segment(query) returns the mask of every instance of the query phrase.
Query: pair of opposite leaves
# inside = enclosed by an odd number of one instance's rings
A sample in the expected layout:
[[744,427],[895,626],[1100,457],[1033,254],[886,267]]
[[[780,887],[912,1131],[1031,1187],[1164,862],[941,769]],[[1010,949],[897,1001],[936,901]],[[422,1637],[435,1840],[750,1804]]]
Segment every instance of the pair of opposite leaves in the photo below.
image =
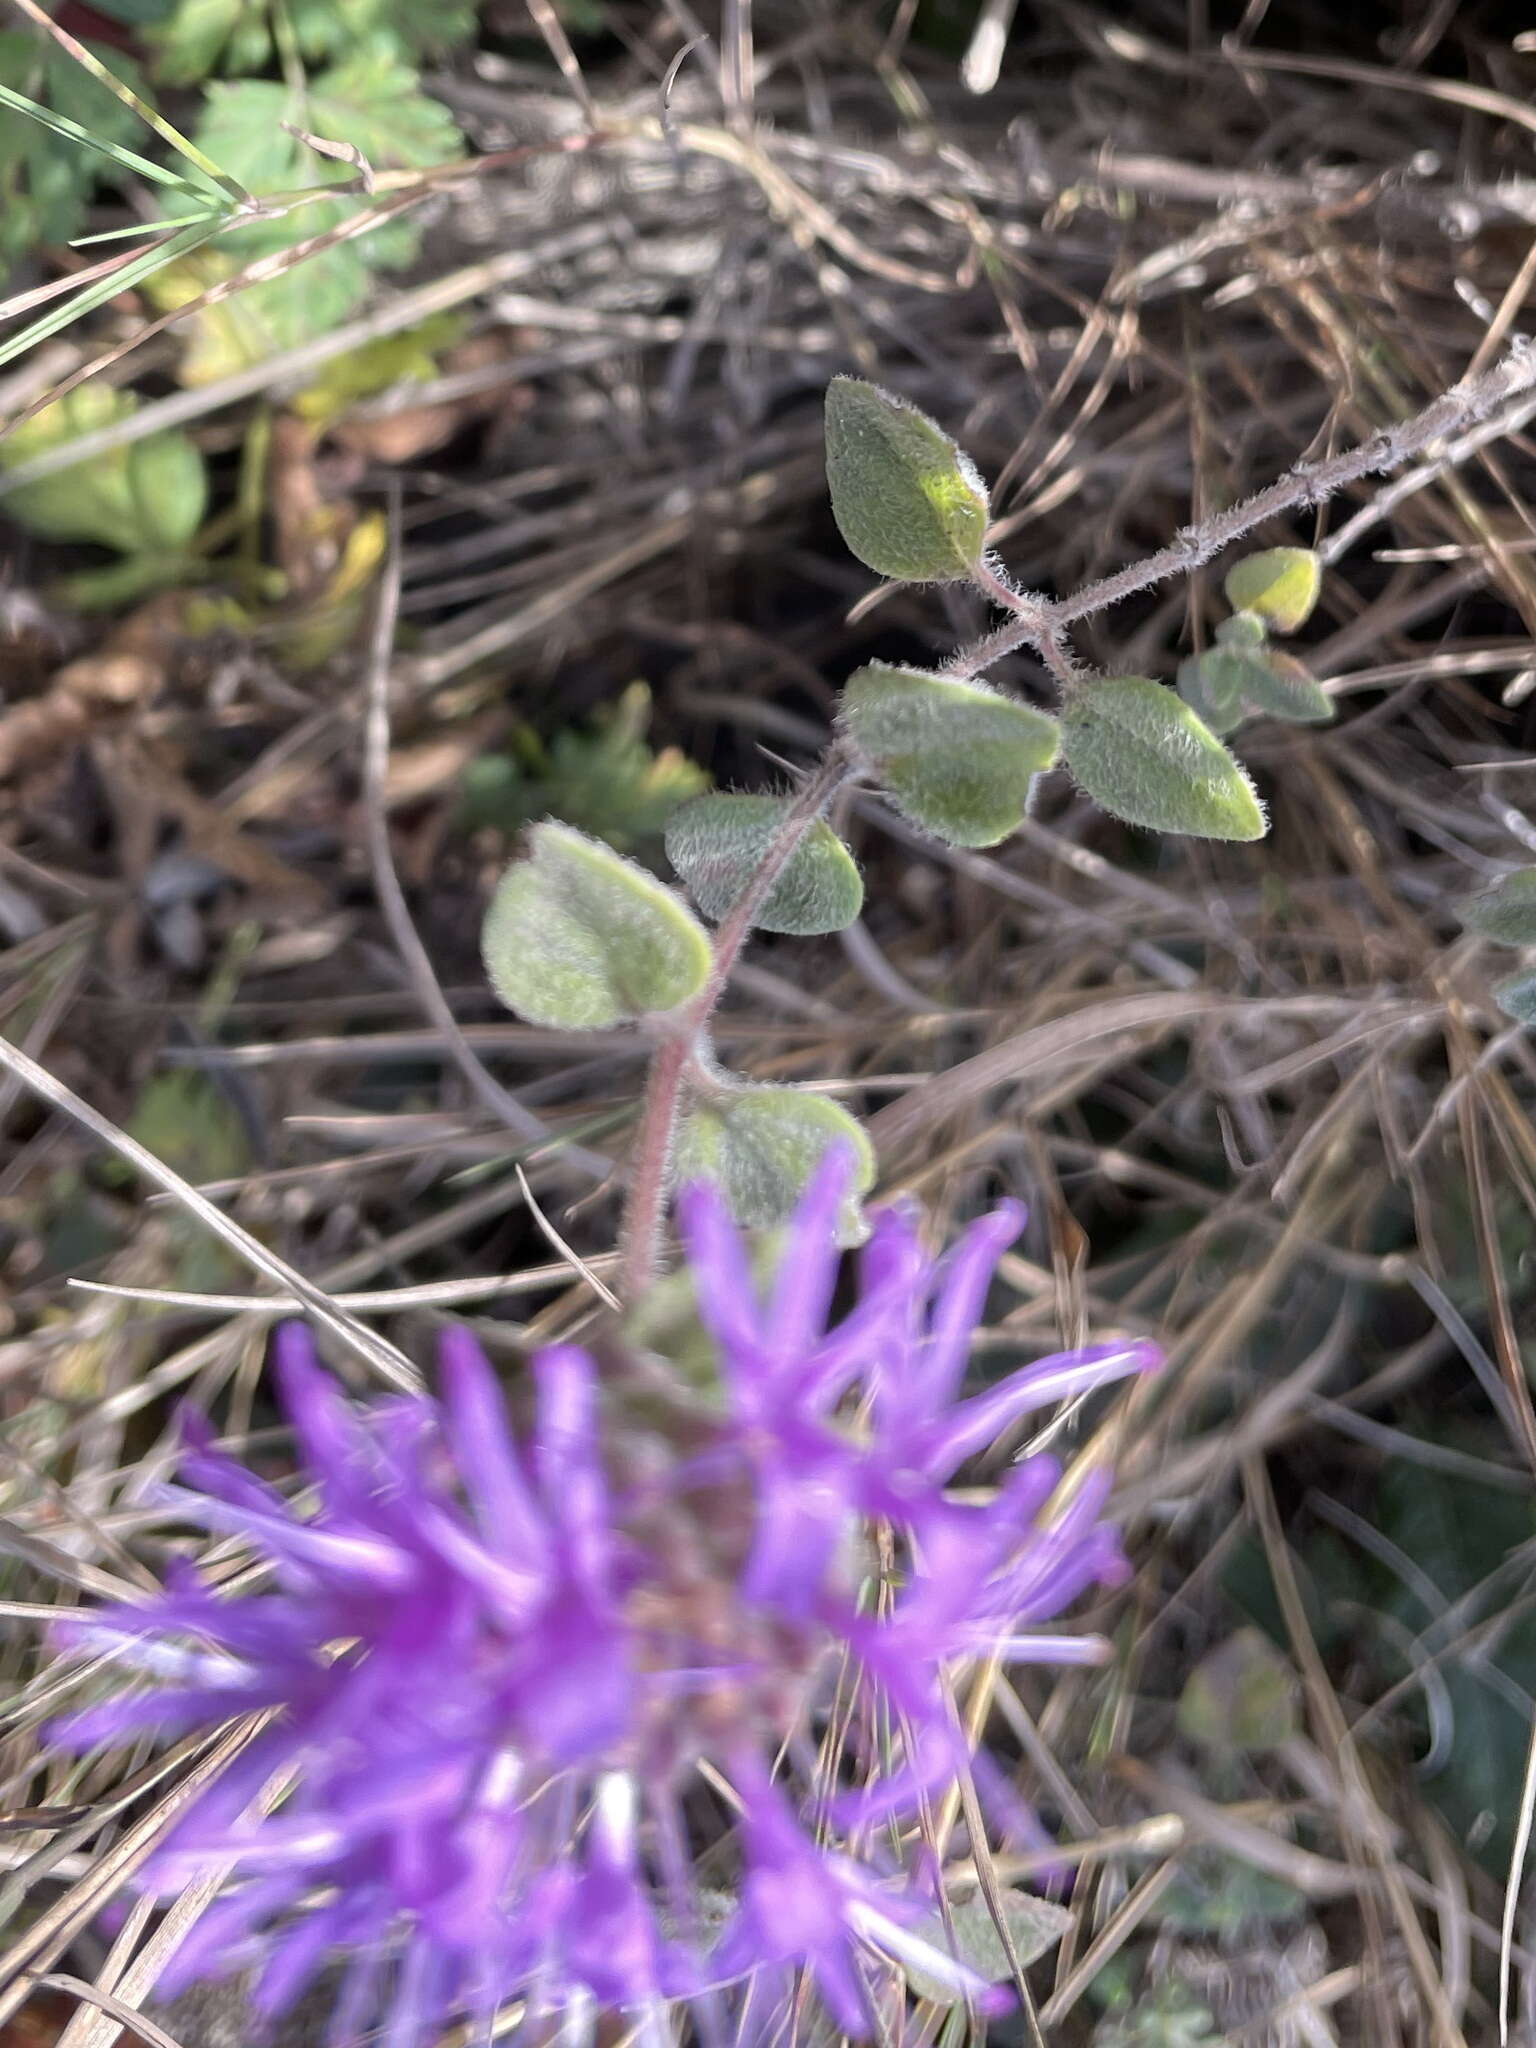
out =
[[[531,828],[528,855],[508,868],[494,895],[481,936],[486,969],[499,998],[530,1023],[559,1029],[594,1030],[666,1016],[685,1029],[687,1010],[707,989],[714,958],[707,932],[679,897],[636,864],[569,827],[550,822]],[[719,1185],[737,1222],[749,1228],[772,1224],[787,1214],[829,1146],[844,1145],[852,1168],[841,1233],[851,1243],[863,1235],[858,1202],[874,1182],[875,1162],[867,1135],[839,1104],[794,1087],[750,1084],[723,1073],[696,1069],[691,1081],[691,1103],[678,1128],[673,1169],[678,1182],[707,1178]],[[847,886],[841,863],[858,879],[842,844],[823,826],[835,860],[813,834],[809,871],[829,871],[833,890]],[[724,912],[737,893],[717,874],[699,900]]]
[[[1020,823],[1028,777],[1061,757],[1086,793],[1113,815],[1147,829],[1230,840],[1256,840],[1266,829],[1262,808],[1242,767],[1221,743],[1201,709],[1235,710],[1227,729],[1249,708],[1308,721],[1331,715],[1331,704],[1298,664],[1263,650],[1268,630],[1293,631],[1313,609],[1321,568],[1311,551],[1283,547],[1249,557],[1229,572],[1226,594],[1251,631],[1246,645],[1197,659],[1210,665],[1204,701],[1190,688],[1180,696],[1139,675],[1087,678],[1069,689],[1059,723],[973,680],[912,670],[878,671],[903,678],[904,704],[888,679],[878,685],[886,702],[872,705],[871,671],[862,671],[844,697],[844,730],[905,814],[952,843],[993,844]],[[966,453],[919,410],[862,380],[839,376],[828,389],[825,456],[834,516],[851,551],[877,574],[908,581],[972,581],[983,567],[990,498]]]

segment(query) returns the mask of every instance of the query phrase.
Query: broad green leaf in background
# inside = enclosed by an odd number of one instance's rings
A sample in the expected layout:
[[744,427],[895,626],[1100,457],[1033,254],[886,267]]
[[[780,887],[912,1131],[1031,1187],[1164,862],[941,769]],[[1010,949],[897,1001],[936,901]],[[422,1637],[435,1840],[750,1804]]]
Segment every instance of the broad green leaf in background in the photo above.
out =
[[1182,1983],[1171,1981],[1157,1984],[1128,2010],[1118,2010],[1099,2022],[1092,2037],[1091,2048],[1220,2048],[1221,2040],[1216,2021],[1208,2006]]
[[1506,1014],[1522,1025],[1536,1028],[1536,970],[1510,978],[1495,986],[1492,994]]
[[[356,167],[310,149],[290,128],[357,148],[375,170],[423,169],[458,157],[463,141],[446,107],[422,93],[415,73],[385,52],[356,52],[310,81],[302,92],[270,79],[212,84],[193,139],[208,156],[260,197],[289,197],[357,180]],[[370,270],[413,261],[421,231],[412,219],[392,219],[356,239],[315,253],[279,277],[251,285],[196,316],[181,375],[189,384],[206,382],[332,328],[357,308],[366,293]],[[216,247],[162,271],[150,286],[157,305],[182,305],[249,264],[337,227],[370,204],[356,192],[312,201],[221,235]]]
[[882,576],[920,582],[968,579],[982,555],[988,516],[988,493],[969,458],[932,420],[906,402],[861,379],[839,375],[828,387],[825,409],[826,469],[834,516],[845,543],[859,560]]
[[853,1164],[853,1186],[841,1213],[841,1242],[861,1243],[866,1234],[859,1201],[873,1184],[876,1169],[872,1147],[860,1124],[836,1103],[792,1086],[743,1086],[693,1107],[680,1128],[673,1167],[678,1186],[703,1178],[717,1183],[736,1222],[747,1229],[781,1223],[789,1215],[829,1146],[846,1146]]
[[626,687],[615,705],[600,712],[590,727],[563,727],[546,745],[528,728],[519,728],[509,751],[482,756],[466,768],[462,791],[462,817],[471,828],[488,826],[511,833],[540,817],[553,815],[626,854],[657,839],[679,805],[705,792],[709,776],[674,746],[655,751],[645,742],[651,715],[651,691],[639,680]]
[[[665,832],[666,854],[705,916],[718,921],[728,913],[752,877],[792,807],[792,799],[752,794],[715,794],[701,797],[674,812]],[[863,905],[863,885],[848,849],[825,822],[817,818],[801,838],[756,918],[758,927],[769,932],[805,936],[836,932],[855,922]]]
[[437,355],[461,339],[467,326],[463,315],[451,312],[431,317],[419,325],[360,345],[322,367],[314,382],[295,394],[290,408],[300,416],[322,427],[346,413],[351,407],[400,383],[427,381],[438,373]]
[[199,83],[219,68],[236,72],[259,69],[271,59],[272,47],[267,0],[179,0],[144,37],[152,52],[151,69],[157,82],[173,87]]
[[707,935],[679,899],[649,874],[600,843],[557,823],[544,823],[531,830],[529,855],[508,868],[495,892],[483,927],[482,944],[487,973],[501,1001],[531,1023],[562,1029],[598,1029],[677,1008],[699,992],[709,973],[711,953]]
[[1485,889],[1462,900],[1456,909],[1460,921],[1467,930],[1501,944],[1512,946],[1536,945],[1536,865],[1513,871]]
[[[1398,1458],[1384,1462],[1358,1504],[1364,1520],[1385,1539],[1391,1564],[1326,1524],[1314,1525],[1301,1548],[1301,1590],[1318,1650],[1339,1671],[1352,1671],[1371,1698],[1397,1687],[1400,1701],[1391,1716],[1375,1718],[1363,1737],[1386,1772],[1416,1771],[1423,1797],[1441,1812],[1453,1835],[1498,1883],[1507,1875],[1521,1779],[1530,1735],[1530,1717],[1519,1696],[1536,1691],[1536,1617],[1518,1596],[1523,1579],[1517,1562],[1536,1536],[1531,1497]],[[1284,1643],[1286,1628],[1262,1545],[1243,1537],[1223,1574],[1228,1592],[1266,1631]],[[1464,1453],[1486,1456],[1487,1437],[1441,1404],[1415,1409],[1411,1394],[1397,1421],[1407,1432]],[[1436,1672],[1436,1706],[1413,1679],[1431,1658]],[[1517,1241],[1528,1238],[1528,1218],[1522,1210]]]
[[[473,0],[433,0],[425,6],[414,0],[286,0],[288,25],[300,57],[312,65],[357,52],[375,53],[400,63],[443,52],[471,37],[477,16]],[[156,79],[168,85],[195,84],[217,72],[229,77],[260,71],[272,62],[274,0],[129,0],[129,4],[155,7],[155,25],[146,38],[154,51],[152,67]]]
[[1071,691],[1062,713],[1063,752],[1067,765],[1086,793],[1114,816],[1147,829],[1222,840],[1251,841],[1264,836],[1265,816],[1243,769],[1185,702],[1171,691],[1144,677],[1120,676],[1085,682]]
[[[375,170],[423,169],[459,156],[463,140],[446,106],[422,93],[414,71],[378,53],[358,53],[312,78],[301,92],[274,81],[252,80],[210,86],[194,139],[200,148],[259,197],[294,194],[357,180],[356,167],[315,151],[287,128],[298,128],[323,140],[354,146]],[[339,223],[366,201],[350,194],[232,231],[221,245],[243,258],[270,253]],[[419,237],[411,223],[391,222],[357,243],[374,266],[397,264],[414,256]]]
[[1300,1731],[1300,1687],[1294,1667],[1261,1630],[1251,1627],[1238,1630],[1201,1659],[1186,1681],[1176,1715],[1180,1732],[1188,1739],[1215,1753],[1260,1754],[1278,1747]]
[[1303,624],[1315,606],[1321,588],[1321,558],[1309,549],[1283,547],[1256,553],[1236,563],[1225,578],[1224,591],[1235,612],[1255,612],[1276,630],[1287,634]]
[[1060,731],[1054,718],[971,681],[882,663],[870,663],[848,678],[841,701],[840,722],[845,734],[906,818],[950,844],[971,847],[992,846],[1017,828],[1023,819],[1031,777],[1054,764]]
[[[936,1911],[911,1931],[943,1954],[952,1955],[989,1983],[1007,1981],[1013,1966],[987,1900],[978,1892],[949,1906],[948,1918]],[[1070,1908],[1012,1886],[1001,1891],[1000,1908],[1018,1962],[1025,1968],[1053,1950],[1075,1918]],[[921,1998],[946,2006],[963,2003],[963,1996],[950,1982],[927,1974],[918,1961],[906,1960],[903,1972],[912,1991]]]
[[[153,1075],[145,1084],[125,1126],[129,1135],[178,1173],[194,1183],[235,1178],[247,1171],[251,1158],[250,1134],[236,1106],[207,1075],[191,1070],[174,1070]],[[128,1177],[131,1169],[120,1169]]]
[[[1463,1840],[1474,1833],[1479,1857],[1502,1878],[1506,1871],[1530,1726],[1517,1694],[1536,1689],[1536,1622],[1525,1603],[1510,1597],[1508,1613],[1491,1635],[1478,1625],[1497,1609],[1477,1590],[1536,1534],[1530,1499],[1397,1460],[1385,1469],[1369,1514],[1373,1525],[1413,1564],[1410,1572],[1379,1573],[1351,1546],[1350,1612],[1357,1617],[1366,1602],[1391,1614],[1423,1643],[1405,1665],[1401,1635],[1383,1636],[1377,1646],[1382,1685],[1413,1669],[1414,1656],[1433,1656],[1450,1704],[1439,1767],[1423,1777],[1424,1792]],[[1365,1647],[1357,1620],[1351,1635],[1351,1655],[1358,1656]],[[1433,1586],[1437,1604],[1428,1607],[1419,1588]],[[1456,1602],[1470,1600],[1464,1620],[1455,1622]]]
[[[196,532],[207,508],[207,475],[202,455],[186,433],[170,429],[16,488],[5,500],[6,514],[46,539],[96,542],[131,555],[182,548]],[[82,385],[20,425],[0,443],[0,469],[14,467],[81,434],[132,414],[140,405],[137,396],[95,381]]]
[[418,0],[289,0],[295,34],[302,54],[313,61],[355,51],[380,54],[396,61],[439,54],[474,35],[478,11],[474,0],[433,0],[431,5],[421,5]]
[[97,14],[135,28],[145,28],[164,20],[173,10],[177,0],[92,0],[93,8]]
[[[305,104],[299,125],[326,139],[353,143],[376,169],[423,168],[452,160],[463,152],[463,137],[446,105],[422,91],[415,71],[378,49],[359,49],[311,80],[304,95]],[[350,175],[348,166],[340,165],[341,175]]]
[[[43,244],[65,243],[85,226],[87,202],[100,177],[113,174],[108,160],[7,106],[0,109],[0,279],[15,258]],[[23,29],[0,30],[0,84],[85,128],[101,142],[142,148],[145,132],[131,110],[52,41]],[[133,61],[114,50],[90,43],[96,57],[143,96],[147,90]]]
[[[358,307],[366,293],[370,274],[360,243],[355,242],[317,253],[278,277],[232,293],[177,327],[185,347],[176,373],[189,388],[212,383],[337,326]],[[221,241],[173,263],[144,282],[145,295],[163,312],[182,306],[237,275],[251,259],[227,253]]]
[[1300,660],[1278,649],[1268,649],[1258,658],[1247,662],[1242,687],[1245,700],[1253,710],[1292,723],[1320,724],[1333,721],[1337,707]]
[[1229,1942],[1294,1926],[1307,1917],[1310,1902],[1304,1892],[1237,1857],[1214,1849],[1203,1849],[1179,1856],[1179,1875],[1158,1903],[1157,1916],[1161,1926],[1191,1934],[1212,1935]]
[[1179,665],[1176,680],[1177,693],[1214,735],[1224,736],[1237,728],[1243,721],[1246,710],[1239,685],[1247,661],[1218,646],[1187,657]]

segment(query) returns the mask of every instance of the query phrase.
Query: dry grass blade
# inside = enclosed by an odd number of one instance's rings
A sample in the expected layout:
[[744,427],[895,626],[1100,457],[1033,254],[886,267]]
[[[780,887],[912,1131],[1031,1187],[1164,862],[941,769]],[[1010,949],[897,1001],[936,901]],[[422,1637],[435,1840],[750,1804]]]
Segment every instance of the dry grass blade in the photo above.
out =
[[[971,7],[956,34],[931,7],[778,9],[732,0],[706,24],[686,0],[583,12],[541,3],[421,76],[478,151],[424,171],[369,169],[370,147],[316,114],[359,233],[432,195],[420,268],[345,322],[195,389],[169,384],[187,360],[126,296],[179,235],[237,220],[229,194],[167,157],[198,218],[126,229],[111,202],[81,224],[133,242],[19,272],[5,318],[90,323],[2,394],[10,414],[104,368],[137,409],[0,475],[0,515],[34,485],[188,428],[217,495],[197,563],[211,581],[110,620],[79,613],[50,580],[95,564],[39,536],[16,548],[0,602],[9,722],[73,672],[102,685],[34,755],[5,754],[0,922],[0,1140],[0,1528],[8,1621],[0,1911],[64,1909],[8,1989],[93,1972],[59,1944],[99,1906],[97,1855],[202,1753],[182,1749],[89,1804],[107,1769],[39,1756],[37,1728],[78,1681],[29,1654],[54,1611],[159,1577],[146,1493],[171,1460],[170,1404],[190,1395],[230,1443],[273,1458],[262,1356],[273,1317],[309,1312],[394,1387],[445,1316],[468,1311],[520,1403],[529,1351],[588,1336],[616,1272],[609,1157],[632,1145],[641,1035],[531,1030],[494,1007],[477,954],[483,904],[528,821],[556,814],[664,873],[655,823],[670,773],[761,791],[825,745],[843,678],[870,660],[996,659],[999,688],[1048,708],[1054,664],[1168,680],[1226,624],[1220,545],[1314,547],[1325,568],[1318,608],[1291,642],[1336,713],[1308,731],[1253,716],[1229,735],[1274,820],[1253,849],[1123,832],[1052,771],[1015,837],[985,850],[936,846],[863,786],[829,813],[865,875],[863,921],[839,942],[754,937],[711,1024],[708,1054],[730,1070],[869,1111],[884,1191],[924,1203],[936,1246],[1009,1194],[1034,1212],[1002,1266],[968,1367],[973,1390],[1080,1340],[1153,1337],[1170,1363],[1111,1401],[1069,1404],[1023,1445],[1081,1473],[1112,1462],[1129,1580],[1085,1593],[1080,1626],[1114,1655],[1063,1671],[979,1652],[953,1674],[960,1726],[1004,1771],[936,1794],[880,1846],[934,1859],[978,1926],[1003,1886],[1077,1866],[1074,1915],[1050,1962],[1016,1970],[1050,2048],[1111,2048],[1165,2016],[1250,2048],[1453,2048],[1523,2028],[1533,1988],[1521,1874],[1535,1808],[1530,1235],[1536,1212],[1536,1046],[1491,995],[1514,962],[1457,929],[1456,901],[1535,858],[1536,402],[1520,337],[1536,221],[1526,49],[1488,11],[1432,0],[1402,24],[1280,0],[1213,27],[1205,10]],[[1033,637],[964,587],[870,586],[828,520],[822,392],[838,370],[869,376],[938,419],[992,483],[998,575],[1044,593]],[[1183,1701],[1195,1673],[1255,1629],[1291,1703],[1287,1737],[1252,1752],[1198,1736]],[[859,1779],[902,1729],[860,1728],[851,1678],[814,1697],[814,1799]],[[328,233],[180,308],[242,327],[335,251]],[[71,2042],[105,2041],[154,1960],[136,1921],[73,2020]],[[728,1888],[738,1861],[724,1779],[687,1819],[703,1882]],[[925,1998],[879,2009],[885,2033],[951,2048],[982,2028]],[[164,628],[133,695],[109,695],[116,634]],[[1008,1790],[1066,1842],[993,1854]],[[977,1491],[1009,1477],[1009,1440],[958,1479]],[[222,1576],[230,1555],[179,1532],[177,1549]],[[303,667],[304,592],[330,637]],[[448,311],[463,329],[373,350]],[[793,2027],[831,2044],[807,1983]],[[158,1190],[137,1202],[99,1147]],[[334,552],[365,563],[338,599]]]
[[1516,1927],[1536,1807],[1536,1719],[1533,1718],[1521,1788],[1517,1822],[1501,1917],[1499,1964],[1498,2018],[1501,2048],[1509,2041],[1510,2031],[1512,1978]]
[[399,332],[567,257],[609,241],[612,232],[604,222],[586,222],[526,247],[518,247],[401,294],[311,340],[274,353],[214,383],[179,392],[144,405],[128,417],[72,438],[67,445],[42,453],[0,474],[0,500],[20,487],[174,427],[184,425],[269,390],[284,389],[312,376],[316,370],[368,343]]
[[177,1817],[208,1787],[251,1737],[252,1728],[244,1725],[223,1736],[146,1814],[126,1828],[117,1841],[94,1861],[88,1875],[75,1882],[53,1906],[43,1911],[0,1957],[0,2025],[5,2024],[28,1994],[37,1972],[44,1969],[94,1917],[148,1857]]
[[560,1235],[538,1204],[522,1167],[516,1167],[518,1181],[525,1201],[540,1231],[586,1284],[611,1312],[619,1313],[621,1305],[618,1298],[597,1275],[593,1265],[579,1256]]
[[0,1039],[0,1064],[33,1093],[78,1123],[151,1182],[167,1192],[253,1268],[278,1284],[385,1382],[404,1391],[420,1387],[419,1375],[403,1354],[344,1310],[338,1309],[328,1297],[125,1132],[97,1112],[26,1055]]
[[611,1171],[611,1161],[580,1146],[556,1139],[544,1122],[498,1083],[469,1045],[448,1002],[414,924],[392,858],[386,797],[389,768],[391,668],[400,591],[399,505],[392,508],[389,544],[376,595],[367,670],[363,756],[365,827],[374,886],[392,938],[422,1006],[476,1099],[524,1142],[552,1148],[561,1162],[600,1181]]
[[[279,279],[316,256],[360,238],[408,210],[422,195],[408,190],[386,198],[333,227],[250,262],[236,274],[183,301],[159,317],[136,324],[129,335],[115,347],[94,355],[6,423],[9,431],[112,366],[157,335],[257,285]],[[117,290],[215,239],[231,222],[231,217],[221,217],[186,230],[136,255],[116,282]],[[86,310],[82,297],[8,342],[0,352],[0,361],[36,346],[37,342]],[[99,282],[91,291],[98,296],[107,296]],[[334,188],[319,188],[328,195]]]

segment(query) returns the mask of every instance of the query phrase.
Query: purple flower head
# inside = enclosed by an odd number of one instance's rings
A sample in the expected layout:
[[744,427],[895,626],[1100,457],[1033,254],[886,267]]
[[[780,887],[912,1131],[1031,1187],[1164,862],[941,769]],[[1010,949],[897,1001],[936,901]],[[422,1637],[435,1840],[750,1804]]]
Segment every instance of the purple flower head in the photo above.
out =
[[[582,2030],[605,2008],[665,2040],[672,2001],[693,2000],[707,2041],[734,2004],[739,2024],[803,1971],[846,2031],[866,2029],[874,1986],[905,1962],[985,2007],[998,1996],[921,1931],[935,1902],[870,1823],[908,1814],[965,1768],[1005,1832],[1040,1839],[997,1765],[970,1754],[950,1701],[950,1674],[967,1659],[1082,1663],[1103,1647],[1052,1626],[1077,1596],[1125,1571],[1095,1473],[1067,1482],[1045,1456],[1009,1466],[1000,1485],[955,1491],[961,1469],[1030,1414],[1158,1363],[1150,1345],[1108,1345],[1046,1359],[967,1397],[968,1354],[997,1260],[1023,1220],[1008,1204],[934,1262],[906,1211],[877,1218],[850,1310],[831,1321],[844,1161],[819,1171],[792,1222],[765,1294],[715,1192],[691,1188],[678,1206],[700,1314],[718,1352],[719,1406],[679,1399],[687,1441],[643,1443],[584,1351],[562,1346],[534,1357],[526,1423],[515,1434],[493,1369],[464,1330],[444,1335],[437,1395],[356,1408],[322,1369],[299,1325],[279,1331],[275,1371],[305,1487],[293,1500],[220,1451],[200,1418],[187,1418],[180,1482],[165,1498],[180,1518],[244,1543],[266,1566],[228,1595],[183,1564],[150,1602],[95,1610],[68,1625],[68,1643],[143,1679],[81,1709],[54,1732],[73,1748],[247,1722],[250,1739],[160,1847],[145,1879],[167,1893],[219,1866],[233,1875],[176,1953],[167,1990],[214,1971],[254,1968],[257,2012],[280,2014],[322,1969],[341,1972],[330,2041],[424,2048],[451,2019],[485,2026],[508,2004]],[[692,1873],[700,1830],[714,1845],[710,1894]],[[817,1758],[839,1699],[842,1764]]]

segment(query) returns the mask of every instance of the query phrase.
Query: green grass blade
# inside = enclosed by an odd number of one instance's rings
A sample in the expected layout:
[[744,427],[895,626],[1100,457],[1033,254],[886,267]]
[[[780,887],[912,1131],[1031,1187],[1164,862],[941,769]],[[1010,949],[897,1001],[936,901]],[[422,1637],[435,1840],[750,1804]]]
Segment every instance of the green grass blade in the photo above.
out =
[[[0,84],[0,105],[12,108],[73,143],[107,158],[119,167],[189,195],[206,195],[203,181],[195,183],[116,143],[100,138],[68,117],[44,107],[6,86]],[[226,196],[221,192],[219,196],[222,203]]]
[[169,233],[200,222],[215,221],[222,226],[233,217],[227,212],[210,213],[206,208],[198,211],[178,216],[136,223],[129,226],[72,238],[66,246],[78,249],[126,239],[136,236]]
[[185,159],[204,183],[212,186],[219,196],[242,206],[250,204],[253,196],[237,181],[215,164],[195,145],[110,70],[87,47],[52,20],[34,0],[12,0],[16,7]]
[[223,225],[223,219],[203,220],[168,237],[133,257],[129,262],[96,281],[0,344],[0,366],[18,357],[126,289],[217,236]]

